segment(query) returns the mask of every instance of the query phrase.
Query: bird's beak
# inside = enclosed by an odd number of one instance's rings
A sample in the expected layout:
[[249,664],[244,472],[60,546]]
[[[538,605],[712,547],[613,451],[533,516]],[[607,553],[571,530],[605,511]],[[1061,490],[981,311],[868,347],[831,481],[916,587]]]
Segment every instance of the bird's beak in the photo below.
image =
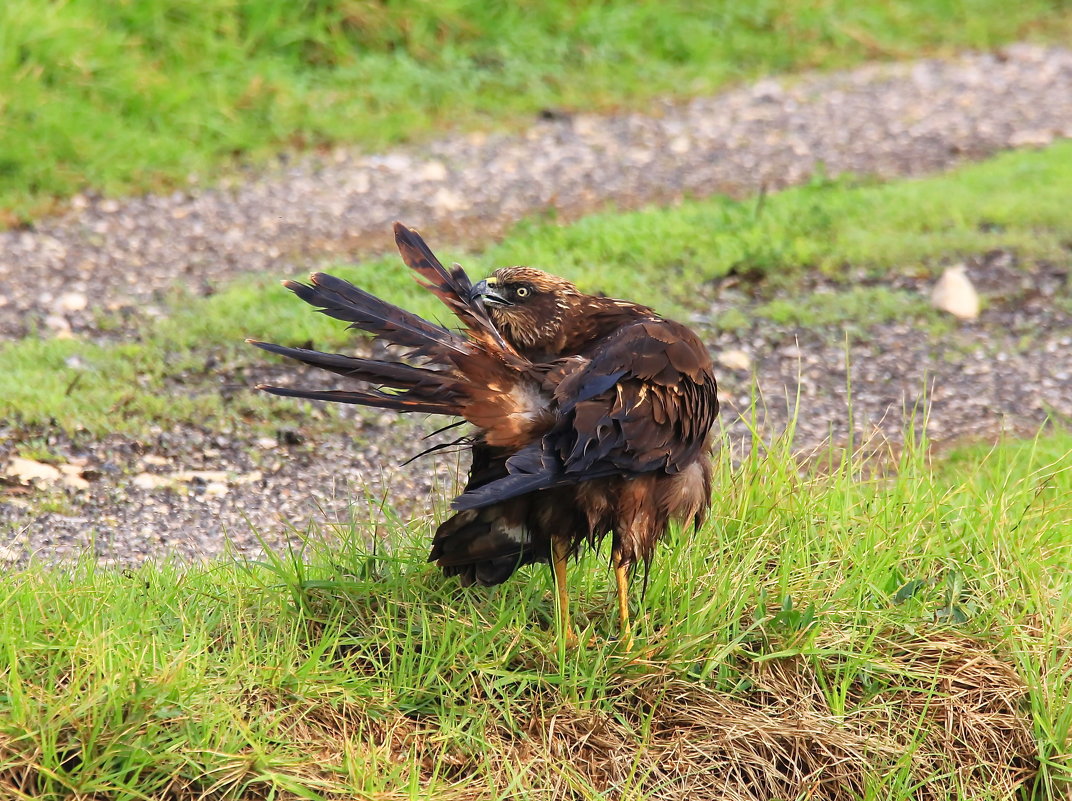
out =
[[482,280],[473,287],[471,295],[471,300],[479,300],[489,305],[511,305],[508,299],[502,295],[497,291],[495,278]]

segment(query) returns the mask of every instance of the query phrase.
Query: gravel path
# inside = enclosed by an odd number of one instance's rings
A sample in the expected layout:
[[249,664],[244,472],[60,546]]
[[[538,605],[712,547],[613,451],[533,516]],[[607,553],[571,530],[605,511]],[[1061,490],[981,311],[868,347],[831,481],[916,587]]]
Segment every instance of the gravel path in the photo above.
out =
[[[390,414],[353,416],[353,438],[328,434],[307,442],[298,431],[284,430],[274,440],[204,431],[194,428],[155,432],[139,440],[112,437],[100,442],[57,434],[46,436],[48,448],[79,467],[89,481],[85,490],[51,492],[57,507],[41,512],[33,490],[11,487],[0,510],[0,561],[20,561],[32,552],[50,560],[89,551],[105,562],[128,562],[174,554],[183,558],[206,558],[228,547],[254,554],[261,547],[259,537],[277,545],[313,526],[319,536],[379,517],[374,507],[386,499],[406,519],[431,522],[429,497],[440,501],[439,510],[456,489],[456,476],[463,467],[455,457],[425,458],[408,467],[400,463],[425,446],[416,439],[437,427],[436,419],[402,419]],[[903,412],[929,398],[928,434],[940,446],[1001,433],[1032,434],[1049,417],[1072,423],[1072,304],[1069,303],[1069,272],[1047,264],[1017,264],[1011,254],[997,251],[970,261],[966,267],[988,303],[978,320],[958,324],[939,339],[928,335],[929,320],[905,320],[892,325],[856,326],[849,352],[851,376],[846,375],[845,330],[837,325],[808,329],[758,322],[746,333],[718,333],[701,322],[697,324],[713,353],[745,355],[753,368],[767,408],[762,414],[765,434],[782,430],[788,405],[800,390],[801,412],[795,445],[802,451],[848,440],[847,388],[850,376],[856,441],[896,451],[904,425]],[[723,365],[717,369],[723,408],[721,418],[735,456],[751,439],[740,412],[747,413],[753,386],[753,369]],[[711,298],[712,314],[731,308],[747,312],[769,299],[754,296],[728,281]],[[889,278],[890,288],[927,297],[930,281],[908,275]],[[15,443],[0,427],[0,463]]]
[[522,217],[554,207],[568,217],[611,202],[623,208],[680,196],[776,188],[803,181],[821,165],[829,175],[849,171],[887,176],[921,174],[1010,147],[1045,144],[1057,137],[1072,136],[1072,51],[1015,45],[996,54],[968,55],[954,62],[928,61],[866,67],[843,73],[772,80],[679,105],[658,105],[649,115],[571,116],[539,123],[521,135],[457,135],[430,144],[372,156],[341,150],[330,160],[304,159],[275,173],[228,188],[117,201],[79,198],[69,215],[40,223],[34,230],[0,233],[0,335],[22,334],[37,323],[77,332],[94,327],[94,305],[109,309],[149,303],[178,280],[197,290],[248,270],[293,276],[326,259],[372,250],[391,250],[389,222],[404,219],[438,242],[452,239],[472,247]]
[[[75,211],[30,230],[0,233],[0,333],[17,336],[41,321],[54,330],[93,335],[93,307],[116,308],[151,302],[178,280],[199,288],[252,269],[292,276],[336,255],[389,247],[389,221],[404,218],[431,235],[477,245],[522,216],[553,205],[569,216],[609,201],[625,207],[682,195],[776,187],[804,180],[821,162],[828,174],[849,170],[886,176],[923,173],[1012,146],[1041,144],[1072,133],[1072,51],[1015,45],[996,55],[972,55],[952,63],[928,61],[762,83],[682,105],[665,105],[648,116],[576,117],[541,122],[523,136],[467,135],[372,157],[343,152],[330,162],[307,161],[234,188],[121,201],[81,200]],[[305,442],[300,431],[280,431],[274,440],[190,428],[101,441],[38,431],[39,442],[77,471],[72,488],[31,489],[9,481],[0,491],[0,562],[71,556],[88,549],[102,560],[126,562],[167,555],[194,558],[216,554],[228,546],[255,553],[260,537],[279,543],[314,522],[343,525],[371,516],[362,494],[389,499],[408,517],[427,514],[428,498],[450,495],[459,464],[447,458],[395,468],[434,421],[398,421],[391,416],[353,416],[353,439],[336,434]],[[1015,264],[1011,254],[991,253],[969,262],[967,271],[988,301],[980,318],[935,341],[913,320],[861,329],[850,353],[856,433],[897,441],[907,408],[932,384],[929,432],[941,443],[1008,430],[1029,432],[1051,414],[1072,420],[1072,328],[1066,271],[1051,264]],[[798,429],[802,448],[847,437],[843,331],[836,327],[807,330],[760,324],[745,334],[721,334],[699,323],[714,353],[738,351],[750,361],[769,405],[772,426],[784,420],[785,397],[800,387],[806,413]],[[735,414],[747,405],[752,372],[725,364],[719,374],[725,424],[733,442],[743,441],[746,430]],[[729,282],[712,290],[712,313],[731,307],[747,310],[764,300]],[[892,288],[925,297],[930,285],[923,278],[890,277]],[[21,432],[0,426],[0,464],[13,454]]]

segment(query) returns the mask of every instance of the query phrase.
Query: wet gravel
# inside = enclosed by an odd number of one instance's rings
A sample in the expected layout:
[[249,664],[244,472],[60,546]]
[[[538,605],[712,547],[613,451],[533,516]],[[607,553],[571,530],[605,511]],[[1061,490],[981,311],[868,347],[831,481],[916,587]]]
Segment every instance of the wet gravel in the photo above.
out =
[[[0,561],[19,562],[32,553],[49,561],[88,552],[107,563],[126,563],[167,556],[196,560],[223,552],[258,553],[262,543],[300,542],[309,530],[318,539],[339,535],[354,523],[372,531],[387,507],[403,519],[430,526],[457,489],[465,459],[449,454],[401,464],[431,442],[446,441],[446,433],[425,443],[418,438],[437,427],[435,419],[399,419],[389,414],[353,414],[349,433],[324,434],[320,427],[280,429],[273,438],[186,429],[159,431],[137,440],[118,437],[98,441],[38,431],[38,440],[88,479],[88,489],[1,487],[0,529],[9,532],[0,543]],[[760,429],[764,437],[781,431],[799,392],[800,406],[795,447],[803,454],[849,442],[849,387],[852,395],[853,442],[879,454],[897,453],[908,413],[926,408],[926,433],[937,448],[1001,434],[1031,435],[1047,420],[1072,426],[1072,307],[1068,268],[1045,264],[1018,264],[1013,254],[997,251],[968,261],[968,272],[987,304],[977,321],[937,324],[927,313],[884,326],[852,325],[847,354],[845,326],[781,327],[761,318],[745,331],[720,332],[710,322],[694,321],[714,354],[741,353],[749,365],[718,368],[723,426],[735,459],[750,446],[749,411],[755,386],[761,394]],[[785,292],[725,283],[711,290],[711,321],[728,309],[750,311]],[[895,274],[883,281],[894,289],[926,299],[931,278]],[[18,436],[0,429],[0,463],[13,453]],[[809,289],[816,292],[844,289],[815,279]]]
[[[93,336],[97,309],[150,308],[178,281],[207,292],[215,282],[252,270],[294,275],[336,256],[388,247],[389,221],[399,217],[437,236],[476,246],[520,217],[553,206],[569,216],[608,202],[627,207],[689,194],[774,188],[803,180],[821,164],[827,173],[919,174],[1010,147],[1038,145],[1072,133],[1072,51],[1015,45],[995,55],[970,55],[951,63],[928,61],[759,83],[709,98],[658,107],[649,115],[575,116],[538,123],[523,135],[466,135],[370,157],[342,150],[333,160],[309,159],[230,188],[120,201],[81,198],[70,213],[27,230],[0,233],[0,333],[18,336],[39,325],[58,336]],[[23,561],[30,553],[51,560],[88,552],[109,563],[170,556],[193,559],[297,539],[311,525],[341,527],[378,518],[377,504],[387,501],[406,519],[431,518],[429,499],[449,498],[463,463],[449,455],[400,466],[437,422],[354,414],[345,433],[324,434],[322,427],[280,429],[274,437],[186,428],[102,439],[0,426],[0,465],[28,440],[78,472],[77,486],[31,487],[11,479],[0,481],[0,564]],[[1013,254],[995,251],[967,261],[967,272],[985,299],[979,319],[936,326],[929,316],[851,329],[850,359],[855,438],[899,442],[905,409],[930,396],[928,432],[940,445],[1007,431],[1028,433],[1048,418],[1072,422],[1072,310],[1067,265],[1018,264]],[[729,280],[709,289],[710,314],[694,322],[716,354],[737,351],[740,363],[719,368],[723,421],[735,446],[748,440],[738,413],[749,406],[753,372],[765,399],[768,431],[783,425],[787,399],[800,392],[799,448],[848,441],[845,336],[843,327],[797,328],[758,319],[748,331],[720,332],[714,321],[729,308],[748,313],[779,291]],[[933,277],[905,273],[870,280],[926,300]],[[813,278],[808,291],[838,291]]]
[[[1032,436],[1044,423],[1072,426],[1072,287],[1068,264],[1019,263],[1014,253],[995,251],[966,260],[965,271],[984,299],[985,307],[977,320],[961,321],[935,314],[920,314],[879,326],[856,320],[847,325],[808,328],[775,325],[761,319],[747,332],[724,333],[708,340],[714,355],[739,349],[748,355],[756,374],[740,369],[722,369],[719,374],[723,424],[729,427],[730,442],[746,450],[751,436],[739,416],[748,417],[755,385],[762,398],[759,420],[766,435],[782,431],[799,396],[799,413],[795,423],[795,446],[802,452],[851,442],[868,452],[897,452],[907,428],[925,432],[932,445],[940,450],[966,442],[995,439],[1003,434]],[[863,279],[926,302],[934,278],[910,273]],[[712,306],[711,317],[732,308],[748,308],[756,301],[743,299],[738,288],[724,287]],[[844,291],[845,286],[813,278],[811,292]],[[799,299],[799,288],[778,295]]]

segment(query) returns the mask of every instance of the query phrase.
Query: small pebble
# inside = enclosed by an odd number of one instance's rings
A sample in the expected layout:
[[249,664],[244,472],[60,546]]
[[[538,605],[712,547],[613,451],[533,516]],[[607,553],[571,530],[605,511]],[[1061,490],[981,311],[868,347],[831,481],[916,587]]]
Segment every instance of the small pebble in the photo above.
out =
[[968,320],[977,318],[979,314],[979,297],[967,274],[965,266],[961,264],[947,268],[932,290],[931,295],[932,305],[939,310],[947,312],[960,319]]
[[720,364],[725,367],[732,370],[746,372],[750,370],[752,365],[752,359],[745,351],[738,349],[731,349],[719,352],[717,359]]

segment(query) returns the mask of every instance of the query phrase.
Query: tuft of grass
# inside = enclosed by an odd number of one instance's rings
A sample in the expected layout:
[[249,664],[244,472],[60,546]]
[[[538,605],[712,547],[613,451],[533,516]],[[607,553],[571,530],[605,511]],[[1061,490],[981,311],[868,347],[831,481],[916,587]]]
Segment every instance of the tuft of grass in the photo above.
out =
[[1072,568],[1072,434],[1052,431],[1037,440],[962,450],[932,467],[923,441],[909,445],[880,475],[853,455],[832,450],[822,469],[802,467],[785,436],[743,455],[725,442],[712,514],[701,531],[671,533],[650,574],[646,599],[636,601],[638,649],[627,657],[614,644],[615,612],[606,553],[588,555],[570,569],[569,585],[584,647],[568,651],[556,637],[549,570],[528,569],[498,589],[463,591],[425,562],[431,519],[371,521],[360,509],[348,529],[306,532],[304,545],[251,562],[221,560],[202,566],[155,564],[130,570],[34,564],[9,574],[0,593],[0,787],[9,798],[459,798],[713,798],[1005,798],[1018,785],[1026,798],[1056,798],[1068,787],[1072,689],[1067,666],[1072,635],[1072,592],[1065,577]]
[[[846,179],[819,181],[767,197],[762,204],[719,197],[625,214],[603,213],[567,225],[530,221],[482,254],[468,255],[431,243],[445,263],[458,258],[475,277],[504,264],[528,263],[571,278],[584,289],[649,303],[670,315],[685,318],[704,309],[703,285],[732,273],[790,286],[812,268],[842,278],[846,265],[880,274],[891,268],[918,270],[993,248],[1013,249],[1024,260],[1046,259],[1068,264],[1072,221],[1065,211],[1072,202],[1072,142],[1039,151],[1012,153],[941,176],[883,184]],[[133,432],[149,423],[164,424],[186,421],[217,427],[256,425],[258,421],[299,414],[299,406],[267,401],[246,389],[257,381],[248,375],[273,363],[243,343],[246,337],[344,350],[353,335],[340,324],[315,313],[274,282],[276,277],[245,277],[203,299],[177,291],[165,305],[169,316],[140,325],[133,338],[95,342],[35,338],[0,345],[0,370],[12,387],[0,397],[0,414],[34,425],[56,424],[68,430]],[[900,291],[849,285],[844,292],[801,295],[791,304],[775,301],[755,310],[758,317],[787,325],[870,325],[888,319],[928,315],[927,303]],[[424,316],[451,324],[443,307],[415,282],[396,255],[332,269],[335,273]],[[753,321],[732,313],[712,324],[727,329],[749,326]]]
[[8,224],[45,211],[51,200],[89,189],[112,193],[157,190],[185,182],[192,174],[215,175],[229,162],[262,160],[280,149],[328,147],[340,141],[375,148],[444,128],[511,124],[546,108],[641,108],[656,95],[688,96],[756,75],[965,48],[986,49],[1024,37],[1060,40],[1072,17],[1064,0],[1025,0],[1012,6],[995,0],[902,0],[858,3],[847,0],[797,0],[743,4],[612,0],[589,5],[557,0],[504,4],[462,0],[367,3],[351,0],[211,0],[178,4],[171,0],[101,3],[90,0],[6,0],[0,7],[0,211]]

